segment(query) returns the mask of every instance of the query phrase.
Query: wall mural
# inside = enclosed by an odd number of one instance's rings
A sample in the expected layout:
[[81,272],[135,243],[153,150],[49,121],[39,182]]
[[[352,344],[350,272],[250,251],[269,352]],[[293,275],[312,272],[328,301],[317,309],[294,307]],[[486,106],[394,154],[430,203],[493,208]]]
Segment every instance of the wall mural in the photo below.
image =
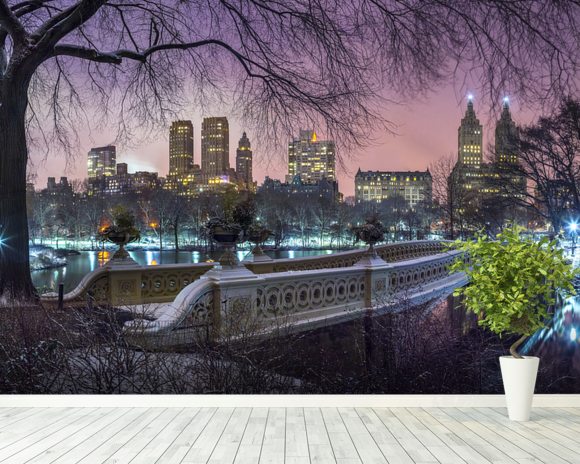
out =
[[[59,300],[58,294],[43,294],[43,312],[22,313],[19,307],[2,313],[2,348],[7,357],[0,386],[7,393],[145,393],[432,394],[484,394],[503,393],[498,357],[506,354],[517,336],[499,336],[478,324],[479,317],[466,310],[463,296],[452,296],[453,290],[467,284],[466,274],[452,271],[453,262],[471,263],[460,251],[449,250],[443,242],[417,241],[377,246],[375,255],[360,249],[315,257],[272,259],[220,267],[210,263],[174,264],[155,266],[104,266],[98,268]],[[580,296],[559,300],[550,309],[549,323],[529,337],[519,350],[521,354],[541,357],[536,393],[576,393],[580,391]]]

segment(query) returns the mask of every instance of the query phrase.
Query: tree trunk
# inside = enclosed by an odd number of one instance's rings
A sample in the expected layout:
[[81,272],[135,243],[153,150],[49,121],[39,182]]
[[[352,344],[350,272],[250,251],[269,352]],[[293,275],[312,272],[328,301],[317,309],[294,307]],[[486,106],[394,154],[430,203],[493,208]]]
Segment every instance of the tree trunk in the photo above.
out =
[[176,253],[179,252],[178,230],[179,220],[180,219],[176,219],[173,225],[174,227],[174,231],[175,249]]
[[29,80],[16,77],[4,82],[0,92],[0,304],[9,304],[15,301],[30,301],[36,299],[36,292],[31,280],[29,260],[29,238],[26,201],[26,184],[27,152],[25,122],[25,117],[28,100],[27,93]]

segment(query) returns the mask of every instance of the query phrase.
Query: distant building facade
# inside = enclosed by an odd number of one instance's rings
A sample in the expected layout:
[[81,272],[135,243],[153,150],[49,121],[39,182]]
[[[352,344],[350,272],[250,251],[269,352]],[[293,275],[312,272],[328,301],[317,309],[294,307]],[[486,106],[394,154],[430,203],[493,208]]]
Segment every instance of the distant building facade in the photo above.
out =
[[69,182],[67,177],[61,177],[57,183],[55,177],[48,177],[47,182],[47,186],[39,192],[41,196],[47,200],[52,205],[61,207],[67,204],[74,196],[73,188]]
[[505,199],[513,199],[525,195],[526,183],[525,179],[517,174],[513,168],[518,165],[517,127],[511,116],[508,99],[503,102],[502,112],[495,128],[494,156],[492,162],[484,162],[482,152],[483,128],[476,116],[471,98],[469,99],[466,112],[458,129],[458,160],[448,181],[456,183],[456,187],[463,190],[462,195],[464,204],[457,207],[461,210],[470,207],[478,209],[483,200]]
[[262,185],[257,189],[257,193],[262,195],[275,194],[280,194],[289,197],[296,196],[300,196],[304,199],[324,199],[330,201],[338,201],[341,199],[337,182],[324,179],[316,183],[306,183],[301,180],[300,176],[296,175],[291,182],[284,182],[266,177]]
[[127,175],[128,173],[128,167],[127,163],[117,163],[116,171],[116,175]]
[[180,120],[172,122],[170,127],[169,136],[169,172],[162,187],[182,195],[194,195],[199,181],[195,174],[194,153],[194,140],[193,125],[190,120]]
[[111,176],[116,173],[116,147],[110,144],[109,146],[92,148],[88,154],[88,162],[87,166],[88,170],[88,179],[95,179],[100,177]]
[[201,171],[204,184],[209,184],[211,179],[219,178],[221,176],[227,176],[230,167],[229,160],[229,124],[226,117],[209,117],[203,119],[201,133]]
[[501,116],[496,125],[495,132],[495,143],[494,147],[496,163],[512,165],[518,163],[518,158],[517,154],[518,150],[517,144],[518,134],[518,130],[516,125],[511,116],[508,99],[506,97],[504,100]]
[[254,190],[253,172],[252,168],[253,160],[253,154],[250,141],[247,136],[246,132],[244,132],[238,143],[238,147],[236,151],[236,175],[238,184],[245,190]]
[[403,198],[406,201],[410,208],[414,208],[419,202],[426,201],[430,202],[432,198],[432,177],[429,171],[362,171],[359,169],[355,176],[355,203],[359,204],[365,202],[374,202],[379,203],[385,200],[397,197]]
[[179,175],[188,174],[192,171],[194,162],[194,142],[193,125],[191,121],[187,120],[178,120],[171,123],[169,138],[169,175]]
[[293,182],[295,176],[299,176],[302,182],[306,184],[314,184],[324,179],[332,182],[336,182],[335,142],[327,140],[318,140],[317,134],[311,130],[300,130],[298,138],[291,141],[288,146],[288,173],[286,177],[286,182],[289,183]]
[[161,180],[156,172],[139,171],[134,173],[129,173],[126,163],[119,163],[117,173],[111,176],[101,177],[89,182],[89,195],[117,195],[140,194],[157,190],[161,187]]
[[476,115],[474,110],[472,97],[468,97],[467,109],[465,114],[458,129],[458,163],[464,166],[477,168],[483,163],[483,127]]

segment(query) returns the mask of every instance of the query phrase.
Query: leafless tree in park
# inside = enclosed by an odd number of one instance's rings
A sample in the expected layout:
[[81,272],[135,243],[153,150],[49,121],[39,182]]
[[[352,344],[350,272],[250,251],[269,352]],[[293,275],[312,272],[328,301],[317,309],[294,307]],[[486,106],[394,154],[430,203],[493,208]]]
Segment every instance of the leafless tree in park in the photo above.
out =
[[[564,98],[557,107],[548,115],[540,117],[537,121],[527,126],[519,128],[512,143],[516,148],[518,163],[505,166],[497,171],[500,175],[497,180],[497,186],[501,192],[517,201],[520,207],[526,208],[543,217],[552,224],[553,232],[558,233],[563,226],[566,219],[576,219],[580,213],[580,101],[572,98]],[[522,179],[527,185],[527,189],[516,189],[518,195],[514,195],[514,180]]]
[[463,234],[469,214],[469,204],[473,198],[474,194],[466,190],[460,177],[454,168],[456,164],[456,159],[454,155],[451,155],[441,158],[434,162],[429,168],[433,178],[432,191],[433,199],[439,206],[448,238],[452,240]]
[[385,89],[398,97],[424,91],[450,77],[477,76],[483,84],[481,93],[495,99],[508,87],[525,99],[551,99],[574,89],[578,55],[580,2],[574,1],[437,0],[428,2],[416,0],[296,0],[278,1],[246,0],[119,1],[93,0],[0,0],[0,297],[5,301],[15,298],[34,298],[35,292],[29,275],[26,195],[27,135],[38,134],[39,125],[46,131],[30,139],[42,145],[57,142],[71,153],[78,138],[69,128],[86,124],[88,106],[104,119],[118,118],[120,135],[130,136],[135,120],[143,131],[159,125],[190,96],[199,103],[215,97],[231,102],[242,116],[267,132],[292,128],[300,121],[325,128],[328,135],[348,146],[362,142],[380,122],[378,95]]

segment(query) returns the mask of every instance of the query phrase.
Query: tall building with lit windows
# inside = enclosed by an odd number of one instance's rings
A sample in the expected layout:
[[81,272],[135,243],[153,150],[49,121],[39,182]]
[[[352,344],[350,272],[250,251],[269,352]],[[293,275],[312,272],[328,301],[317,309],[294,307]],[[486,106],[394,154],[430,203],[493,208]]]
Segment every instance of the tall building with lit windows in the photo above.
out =
[[458,129],[458,161],[461,165],[479,167],[483,161],[482,149],[483,131],[479,120],[476,116],[473,105],[473,97],[469,94],[468,99],[467,109],[465,114]]
[[508,98],[504,98],[501,116],[495,128],[495,160],[490,163],[483,161],[482,148],[482,126],[476,116],[473,106],[472,96],[469,96],[466,113],[462,120],[458,130],[458,160],[448,181],[456,184],[455,189],[461,188],[464,204],[460,208],[472,207],[476,211],[485,199],[498,199],[503,201],[507,199],[520,197],[525,193],[526,185],[525,179],[510,169],[518,162],[516,142],[517,138],[517,127],[511,117]]
[[226,117],[209,117],[203,119],[201,133],[201,170],[205,185],[216,179],[228,175],[230,167],[229,160],[229,124]]
[[458,159],[453,171],[453,176],[454,182],[459,182],[460,186],[467,192],[473,192],[477,194],[486,190],[486,179],[490,174],[488,167],[483,161],[483,127],[476,115],[474,108],[472,95],[468,95],[467,109],[458,128]]
[[496,163],[501,164],[508,164],[513,165],[518,162],[517,150],[517,145],[518,131],[515,123],[512,119],[509,106],[509,100],[505,96],[501,115],[496,125],[495,132],[495,145],[494,150]]
[[88,162],[87,166],[88,170],[88,176],[89,180],[104,177],[111,176],[116,174],[116,148],[113,144],[108,146],[92,148],[88,153]]
[[236,174],[238,183],[246,190],[253,190],[253,174],[252,169],[253,155],[250,141],[247,136],[246,132],[244,132],[238,143],[238,147],[236,151]]
[[190,173],[192,171],[194,162],[194,145],[193,126],[191,121],[187,120],[179,120],[172,123],[170,128],[169,141],[169,175],[181,175]]
[[311,130],[300,130],[299,137],[291,141],[288,146],[288,173],[286,177],[286,182],[291,183],[296,176],[300,176],[301,182],[314,184],[324,179],[331,181],[336,181],[335,160],[335,145],[334,141],[324,140],[318,140],[317,134]]

